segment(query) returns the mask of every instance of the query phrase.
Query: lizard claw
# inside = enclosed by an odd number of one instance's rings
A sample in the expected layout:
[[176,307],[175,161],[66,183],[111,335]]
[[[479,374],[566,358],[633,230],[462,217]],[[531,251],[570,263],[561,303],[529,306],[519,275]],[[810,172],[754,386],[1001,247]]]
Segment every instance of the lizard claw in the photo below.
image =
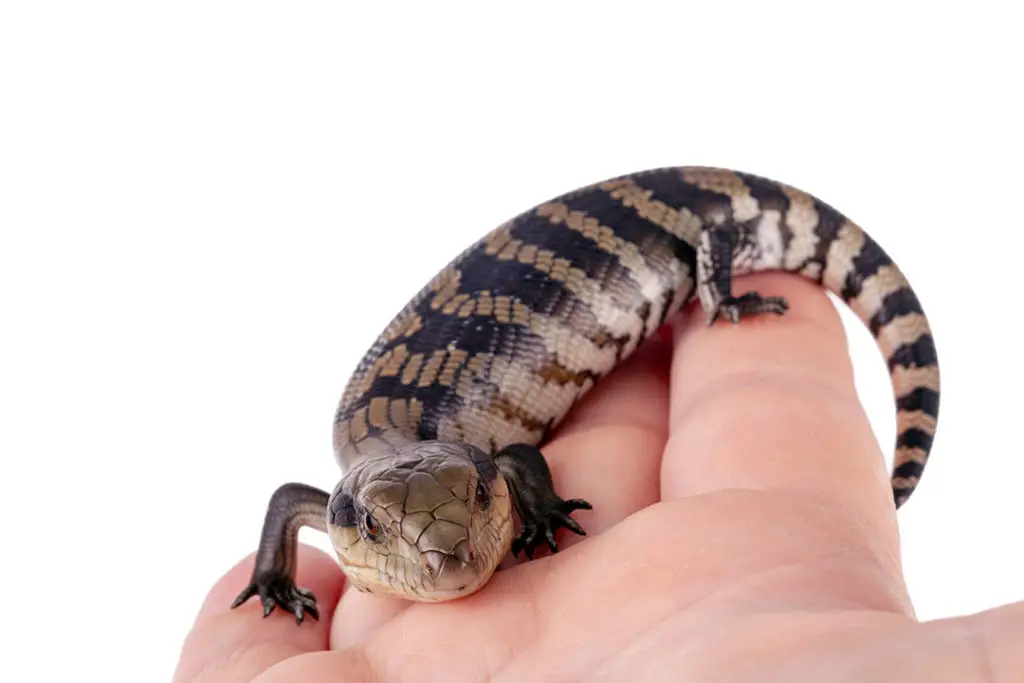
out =
[[534,509],[529,510],[522,521],[523,528],[521,533],[512,543],[511,551],[515,556],[522,550],[530,560],[542,543],[547,545],[553,554],[558,552],[558,545],[555,539],[555,531],[563,526],[578,535],[585,536],[586,532],[570,515],[574,510],[592,509],[592,505],[582,499],[563,500],[554,495],[550,499],[544,501]]
[[298,624],[302,623],[307,612],[314,620],[319,620],[319,613],[314,595],[308,590],[298,587],[289,576],[277,574],[254,576],[252,581],[240,592],[231,605],[233,610],[258,594],[263,608],[263,617],[267,617],[278,607],[294,615]]
[[512,496],[514,506],[521,523],[521,532],[511,543],[511,553],[517,556],[522,550],[530,560],[541,544],[546,544],[553,554],[559,551],[554,533],[560,528],[565,528],[581,536],[587,535],[582,526],[570,516],[575,510],[592,510],[591,503],[579,498],[564,500],[555,492],[550,471],[542,453],[536,446],[528,444],[512,444],[499,451],[495,457],[495,461],[505,478]]
[[788,310],[789,305],[786,299],[782,297],[765,297],[756,292],[748,292],[737,297],[729,297],[721,301],[709,315],[708,322],[709,326],[713,325],[720,317],[724,318],[735,324],[745,317],[767,313],[782,315]]

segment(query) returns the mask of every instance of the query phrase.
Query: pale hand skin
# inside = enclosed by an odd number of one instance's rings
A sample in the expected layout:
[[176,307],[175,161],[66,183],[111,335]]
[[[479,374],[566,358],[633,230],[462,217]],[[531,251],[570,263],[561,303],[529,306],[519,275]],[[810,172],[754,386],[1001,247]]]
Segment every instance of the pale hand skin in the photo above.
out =
[[590,396],[545,450],[561,495],[589,499],[595,510],[575,514],[590,534],[585,540],[561,534],[562,553],[499,572],[479,594],[452,603],[423,605],[374,598],[353,591],[338,603],[343,580],[334,560],[308,547],[300,553],[298,581],[318,596],[322,621],[297,624],[280,610],[264,621],[255,600],[233,611],[227,607],[248,579],[252,557],[235,567],[212,589],[185,644],[175,680],[230,683],[399,681],[664,681],[762,683],[1009,681],[1024,680],[1024,602],[966,617],[930,623],[916,622],[900,570],[896,521],[883,457],[855,393],[845,339],[837,313],[817,287],[790,276],[772,274],[739,278],[735,289],[789,297],[790,313],[706,329],[702,310],[690,309],[673,343],[682,350],[672,360],[669,340],[652,343]]

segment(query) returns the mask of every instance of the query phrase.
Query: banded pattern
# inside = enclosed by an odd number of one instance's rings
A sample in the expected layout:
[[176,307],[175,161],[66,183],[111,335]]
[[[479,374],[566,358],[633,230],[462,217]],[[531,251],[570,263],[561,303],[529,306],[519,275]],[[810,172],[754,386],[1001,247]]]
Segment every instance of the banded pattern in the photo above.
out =
[[697,297],[711,313],[728,297],[731,276],[753,271],[785,270],[815,281],[842,298],[873,333],[890,369],[898,413],[898,433],[892,483],[897,507],[907,500],[920,479],[935,433],[939,399],[939,371],[931,331],[919,301],[899,268],[860,227],[820,200],[791,187],[756,176],[720,169],[685,167],[652,170],[611,179],[550,200],[500,226],[454,259],[399,313],[363,359],[346,388],[336,414],[334,437],[336,453],[343,467],[350,468],[368,454],[382,453],[411,441],[437,440],[466,443],[491,454],[513,443],[541,444],[577,401],[680,308]]
[[[898,431],[892,478],[893,499],[899,508],[914,491],[929,456],[939,411],[939,373],[932,335],[921,305],[899,268],[862,229],[823,202],[792,187],[747,174],[717,169],[688,167],[659,169],[612,179],[554,198],[496,228],[450,263],[401,310],[362,359],[341,398],[334,427],[335,452],[345,472],[332,494],[296,483],[280,487],[270,501],[250,584],[235,598],[234,607],[258,595],[266,615],[278,605],[302,621],[304,614],[318,615],[314,596],[294,583],[297,529],[302,525],[326,529],[351,587],[426,602],[458,599],[483,587],[508,551],[529,556],[543,544],[557,552],[557,530],[586,533],[571,514],[591,507],[586,500],[559,496],[539,446],[581,398],[681,307],[697,297],[711,320],[786,311],[784,299],[732,291],[734,274],[780,269],[798,274],[839,295],[871,330],[889,366],[896,400]],[[520,520],[520,533],[513,532],[512,510]]]

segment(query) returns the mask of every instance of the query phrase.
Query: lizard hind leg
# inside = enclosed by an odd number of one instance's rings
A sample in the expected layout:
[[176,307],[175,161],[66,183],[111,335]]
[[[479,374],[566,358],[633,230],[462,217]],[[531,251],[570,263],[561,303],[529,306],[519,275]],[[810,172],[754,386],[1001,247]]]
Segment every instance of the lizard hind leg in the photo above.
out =
[[755,292],[748,292],[737,296],[732,293],[732,277],[735,269],[741,273],[764,269],[756,240],[734,225],[712,225],[702,230],[697,256],[698,276],[697,280],[698,296],[708,316],[708,326],[712,325],[721,317],[736,325],[742,318],[768,313],[782,315],[789,309],[788,303],[784,297],[767,297]]
[[789,306],[785,298],[781,297],[765,297],[756,292],[748,292],[738,296],[728,296],[720,300],[717,306],[708,314],[708,326],[713,325],[720,317],[725,318],[734,324],[738,323],[741,318],[768,313],[782,315],[788,310]]

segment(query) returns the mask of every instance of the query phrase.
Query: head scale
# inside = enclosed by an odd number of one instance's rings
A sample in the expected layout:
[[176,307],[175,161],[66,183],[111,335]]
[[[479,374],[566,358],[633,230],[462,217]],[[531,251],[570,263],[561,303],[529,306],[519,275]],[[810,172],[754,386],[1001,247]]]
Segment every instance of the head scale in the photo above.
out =
[[468,444],[434,441],[410,443],[386,454],[369,456],[352,466],[335,489],[328,505],[328,534],[349,582],[360,590],[427,602],[450,600],[470,594],[485,584],[509,549],[512,537],[511,499],[505,482],[489,455]]

